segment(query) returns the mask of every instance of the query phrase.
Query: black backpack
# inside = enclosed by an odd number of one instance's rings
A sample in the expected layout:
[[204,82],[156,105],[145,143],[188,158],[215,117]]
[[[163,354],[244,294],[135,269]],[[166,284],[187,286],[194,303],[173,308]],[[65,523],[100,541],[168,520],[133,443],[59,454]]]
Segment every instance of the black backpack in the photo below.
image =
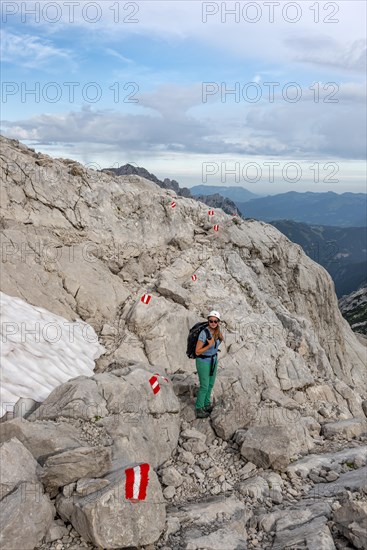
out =
[[208,321],[205,322],[200,322],[195,324],[190,330],[187,339],[187,349],[186,354],[190,359],[194,359],[197,357],[195,353],[196,346],[200,332],[205,329],[208,341],[211,337],[208,326]]

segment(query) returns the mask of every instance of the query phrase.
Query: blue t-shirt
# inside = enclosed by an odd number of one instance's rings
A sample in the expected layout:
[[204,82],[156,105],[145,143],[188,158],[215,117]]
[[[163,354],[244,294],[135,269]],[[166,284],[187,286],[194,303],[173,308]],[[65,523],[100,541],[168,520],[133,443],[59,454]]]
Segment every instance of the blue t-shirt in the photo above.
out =
[[[220,339],[217,339],[213,345],[204,352],[204,355],[210,356],[210,357],[202,357],[202,355],[199,355],[198,358],[203,361],[210,363],[211,362],[211,356],[215,355],[216,355],[217,352],[220,344]],[[207,335],[205,330],[203,329],[200,333],[198,339],[199,340],[206,344],[207,340]]]

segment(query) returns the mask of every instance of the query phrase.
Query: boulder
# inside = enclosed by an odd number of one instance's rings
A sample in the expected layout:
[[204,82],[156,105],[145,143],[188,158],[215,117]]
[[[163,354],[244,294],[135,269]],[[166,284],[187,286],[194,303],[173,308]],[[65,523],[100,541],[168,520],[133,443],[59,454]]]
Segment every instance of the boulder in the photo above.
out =
[[24,445],[18,439],[14,438],[0,445],[0,462],[1,466],[0,487],[0,500],[14,489],[19,483],[27,481],[34,483],[38,481],[38,476],[42,469]]
[[357,437],[367,432],[367,422],[366,418],[355,418],[353,419],[348,419],[340,421],[323,424],[322,429],[322,434],[327,438],[340,435],[348,439],[353,439],[351,438]]
[[69,531],[65,525],[62,520],[54,520],[50,526],[45,536],[45,542],[50,543],[69,535]]
[[53,455],[47,458],[43,466],[43,470],[41,476],[41,480],[47,489],[53,496],[57,494],[57,489],[75,481],[83,477],[101,477],[110,471],[112,466],[112,453],[111,448],[99,447],[81,447]]
[[15,437],[27,448],[36,460],[42,464],[50,455],[69,449],[76,448],[82,446],[88,446],[88,444],[83,438],[82,430],[67,422],[63,421],[54,422],[50,421],[31,422],[22,418],[18,418],[7,422],[0,424],[0,442],[5,442]]
[[165,468],[162,473],[162,483],[167,486],[179,487],[183,482],[183,478],[182,476],[176,468],[172,466],[168,466],[170,467]]
[[362,549],[367,548],[367,502],[352,501],[342,505],[341,507],[334,512],[333,520],[344,536],[351,541],[355,548]]
[[255,427],[251,428],[247,431],[240,450],[242,456],[256,465],[265,469],[271,468],[284,471],[287,467],[293,454],[299,450],[300,446],[292,438],[288,430],[284,427],[276,427]]
[[21,483],[14,491],[3,498],[0,503],[0,522],[1,526],[0,543],[0,547],[7,550],[32,550],[39,545],[51,526],[55,511],[55,509],[49,498],[43,491],[42,484],[35,482],[30,482],[26,481]]
[[133,501],[126,498],[126,472],[123,468],[105,476],[110,484],[86,496],[73,495],[72,497],[66,497],[61,494],[56,498],[56,504],[59,515],[66,521],[70,521],[78,532],[85,540],[103,548],[137,547],[154,543],[160,536],[164,529],[166,516],[165,503],[156,473],[150,467],[145,499]]
[[280,530],[277,529],[276,535],[273,543],[272,550],[283,550],[286,548],[299,548],[297,547],[321,550],[335,550],[335,546],[329,529],[327,525],[327,518],[324,516],[320,516],[308,522]]

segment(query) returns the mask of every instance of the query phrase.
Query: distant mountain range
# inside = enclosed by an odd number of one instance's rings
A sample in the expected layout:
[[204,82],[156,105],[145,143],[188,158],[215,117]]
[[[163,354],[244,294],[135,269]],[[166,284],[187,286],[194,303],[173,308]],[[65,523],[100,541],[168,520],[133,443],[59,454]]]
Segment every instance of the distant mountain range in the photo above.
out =
[[367,260],[367,233],[365,227],[337,227],[318,225],[310,225],[289,220],[282,220],[269,222],[292,241],[302,246],[305,253],[315,261],[321,264],[330,274],[334,281],[336,293],[338,297],[348,294],[367,282],[366,264]]
[[367,225],[367,194],[361,193],[346,193],[338,194],[333,192],[319,193],[309,192],[301,193],[293,191],[289,192],[250,200],[246,202],[235,202],[245,218],[253,218],[267,222],[288,219],[303,223],[343,227],[361,227]]
[[239,202],[246,202],[252,199],[259,198],[260,195],[255,194],[244,188],[239,186],[225,187],[227,186],[202,185],[198,185],[190,188],[191,194],[196,196],[201,195],[206,195],[218,193],[224,197],[226,197],[230,199],[236,203]]

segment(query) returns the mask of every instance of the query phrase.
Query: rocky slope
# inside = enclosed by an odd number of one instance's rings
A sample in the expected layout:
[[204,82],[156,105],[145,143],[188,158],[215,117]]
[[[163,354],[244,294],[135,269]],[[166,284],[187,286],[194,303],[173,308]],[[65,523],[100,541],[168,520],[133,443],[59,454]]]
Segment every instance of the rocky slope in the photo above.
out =
[[356,291],[348,295],[343,296],[339,301],[339,306],[343,315],[350,324],[352,329],[356,332],[367,336],[367,286],[363,286]]
[[[94,377],[79,377],[61,385],[26,419],[17,418],[1,423],[0,447],[6,466],[0,512],[4,527],[1,542],[4,547],[74,549],[82,547],[208,550],[252,548],[352,548],[365,546],[366,498],[366,350],[340,313],[331,277],[275,228],[263,222],[235,219],[218,210],[209,218],[207,206],[195,200],[181,197],[137,175],[119,176],[88,170],[72,160],[51,158],[2,137],[2,291],[71,321],[79,318],[93,327],[107,352],[97,360]],[[214,395],[216,405],[209,420],[195,420],[193,407],[197,385],[194,364],[185,356],[187,329],[214,308],[222,312],[225,336]],[[145,499],[127,497],[132,468],[142,481],[144,464],[150,469]],[[160,392],[153,394],[150,379],[158,375]],[[30,465],[24,474],[13,456]],[[151,295],[148,305],[140,300],[143,294]],[[19,516],[25,525],[18,530]]]

